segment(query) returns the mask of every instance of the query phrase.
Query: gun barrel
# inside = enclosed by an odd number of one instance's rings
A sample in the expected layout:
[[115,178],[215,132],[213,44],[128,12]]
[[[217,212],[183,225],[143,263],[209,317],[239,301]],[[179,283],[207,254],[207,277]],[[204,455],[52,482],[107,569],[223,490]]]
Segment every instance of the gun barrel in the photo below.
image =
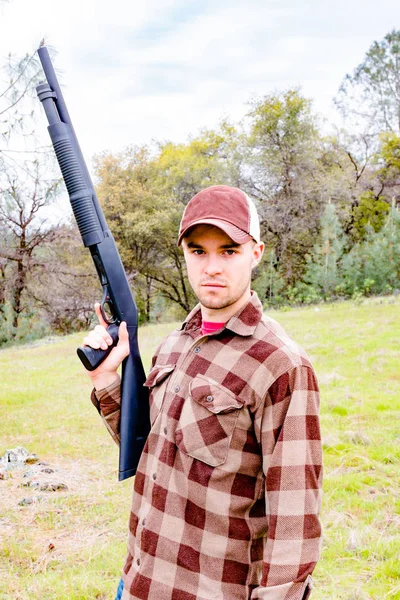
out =
[[43,105],[49,124],[50,125],[60,122],[60,118],[54,101],[56,94],[50,87],[47,82],[42,82],[36,88],[38,96]]
[[63,122],[69,124],[72,129],[72,123],[69,115],[68,110],[61,91],[54,68],[52,64],[48,50],[46,46],[42,46],[37,50],[49,87],[50,85],[51,90],[55,92],[57,101],[57,106],[60,118]]

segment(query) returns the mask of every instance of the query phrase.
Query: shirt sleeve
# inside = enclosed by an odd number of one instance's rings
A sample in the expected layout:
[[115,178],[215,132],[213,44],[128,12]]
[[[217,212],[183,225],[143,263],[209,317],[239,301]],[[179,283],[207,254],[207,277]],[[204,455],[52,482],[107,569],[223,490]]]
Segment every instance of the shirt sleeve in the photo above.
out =
[[120,378],[119,378],[109,386],[103,389],[97,390],[93,389],[91,395],[91,400],[94,405],[101,416],[105,424],[107,429],[114,440],[119,446],[120,442],[120,420],[121,398],[121,391]]
[[[118,379],[109,386],[105,388],[98,390],[93,389],[91,393],[91,400],[102,418],[107,429],[118,446],[120,443],[120,429],[121,407],[121,380],[118,375]],[[162,344],[160,344],[155,353],[152,359],[152,366],[154,366],[161,348]]]
[[322,451],[319,418],[319,392],[315,374],[311,366],[300,365],[281,375],[269,389],[265,401],[256,416],[255,424],[262,448],[266,506],[267,528],[263,557],[261,585],[253,590],[251,599],[274,600],[306,600],[311,596],[313,570],[319,558],[321,542],[321,525],[318,517],[321,503],[322,469]]

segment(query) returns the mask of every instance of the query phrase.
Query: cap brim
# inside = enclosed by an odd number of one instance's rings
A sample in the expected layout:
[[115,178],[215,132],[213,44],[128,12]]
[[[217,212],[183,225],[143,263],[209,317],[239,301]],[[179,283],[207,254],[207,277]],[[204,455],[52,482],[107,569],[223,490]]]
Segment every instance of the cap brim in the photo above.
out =
[[178,240],[178,247],[181,243],[184,236],[185,237],[192,228],[198,225],[212,225],[220,229],[226,233],[235,243],[242,244],[246,243],[252,240],[252,236],[246,233],[234,225],[225,221],[218,219],[200,219],[200,220],[193,222],[180,233]]

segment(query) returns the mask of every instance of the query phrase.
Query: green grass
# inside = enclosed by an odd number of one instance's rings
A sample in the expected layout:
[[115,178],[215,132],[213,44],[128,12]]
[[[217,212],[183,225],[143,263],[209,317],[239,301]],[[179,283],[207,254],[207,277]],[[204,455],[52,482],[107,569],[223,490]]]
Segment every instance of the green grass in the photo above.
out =
[[[113,598],[124,560],[132,481],[117,483],[117,451],[89,400],[90,384],[74,354],[82,336],[74,335],[35,344],[0,351],[1,384],[0,455],[7,448],[22,445],[55,468],[54,476],[68,485],[68,492],[41,492],[41,500],[24,508],[17,504],[23,497],[39,495],[35,490],[20,487],[22,474],[0,482],[0,599],[5,600],[84,600]],[[304,346],[314,363],[321,386],[321,419],[324,447],[324,493],[322,517],[324,532],[322,556],[314,572],[314,600],[392,600],[400,597],[400,299],[369,299],[360,306],[349,302],[270,313]],[[157,345],[173,324],[142,327],[140,344],[146,370]]]

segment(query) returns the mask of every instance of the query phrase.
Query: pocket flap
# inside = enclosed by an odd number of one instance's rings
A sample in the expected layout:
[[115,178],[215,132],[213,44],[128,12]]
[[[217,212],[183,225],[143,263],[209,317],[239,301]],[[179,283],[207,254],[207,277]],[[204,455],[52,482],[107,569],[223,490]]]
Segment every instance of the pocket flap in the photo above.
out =
[[214,414],[227,413],[242,408],[244,403],[235,395],[212,380],[203,376],[197,376],[190,384],[190,391],[192,399]]
[[156,365],[150,372],[144,384],[143,385],[149,388],[153,387],[160,384],[175,368],[175,365],[168,365],[160,366]]

